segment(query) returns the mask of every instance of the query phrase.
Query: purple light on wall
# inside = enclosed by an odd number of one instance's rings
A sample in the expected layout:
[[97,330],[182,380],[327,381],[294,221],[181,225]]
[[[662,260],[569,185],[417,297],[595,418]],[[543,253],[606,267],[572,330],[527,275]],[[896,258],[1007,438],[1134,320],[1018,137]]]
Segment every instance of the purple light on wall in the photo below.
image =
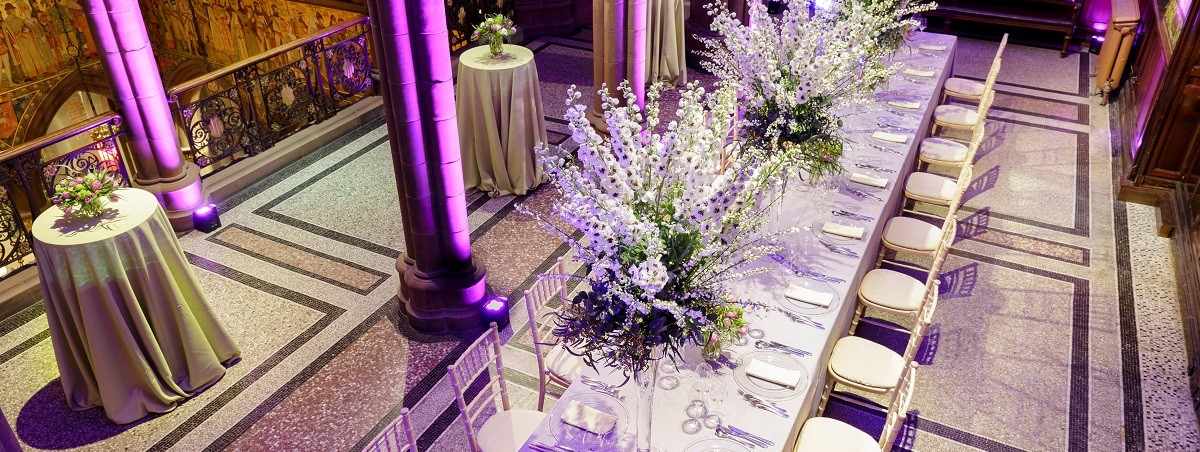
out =
[[491,312],[501,312],[506,310],[507,300],[503,297],[493,297],[487,301],[484,305],[484,310]]
[[1106,30],[1107,26],[1107,24],[1102,22],[1096,22],[1094,23],[1093,24],[1093,29],[1097,31],[1102,31]]

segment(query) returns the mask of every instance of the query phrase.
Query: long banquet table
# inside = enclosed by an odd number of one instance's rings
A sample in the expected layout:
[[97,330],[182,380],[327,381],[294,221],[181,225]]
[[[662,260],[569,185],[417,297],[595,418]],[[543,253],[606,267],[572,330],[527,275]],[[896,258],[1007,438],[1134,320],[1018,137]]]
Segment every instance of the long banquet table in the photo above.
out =
[[[726,422],[771,440],[777,445],[766,450],[792,450],[803,421],[815,414],[824,386],[828,359],[836,340],[846,335],[855,309],[858,282],[874,266],[886,220],[896,213],[903,199],[903,184],[916,163],[920,140],[927,134],[933,110],[939,103],[942,86],[951,73],[957,41],[954,36],[919,32],[908,45],[895,53],[892,60],[906,65],[876,94],[880,104],[903,96],[923,104],[909,115],[893,113],[884,107],[844,116],[844,135],[849,141],[843,162],[847,172],[862,171],[854,166],[855,159],[870,159],[873,164],[897,171],[893,173],[876,173],[891,179],[886,188],[876,190],[846,181],[830,198],[818,199],[831,192],[798,189],[792,184],[772,222],[772,229],[802,228],[781,242],[785,249],[794,248],[814,232],[802,229],[818,219],[830,216],[830,208],[852,211],[876,219],[865,223],[866,234],[856,243],[837,243],[854,250],[860,257],[852,257],[821,249],[802,259],[790,253],[782,253],[797,267],[846,280],[841,283],[828,283],[835,291],[833,304],[827,309],[815,309],[809,317],[824,325],[824,330],[789,320],[786,316],[770,311],[750,314],[751,326],[765,331],[764,338],[812,352],[810,356],[797,358],[808,373],[808,385],[794,398],[776,402],[790,413],[789,419],[753,407],[736,394],[739,387],[728,368],[718,368],[718,381],[725,383],[728,396],[718,409],[725,417]],[[656,389],[653,398],[652,446],[663,452],[683,451],[691,443],[715,436],[713,430],[707,429],[689,436],[679,428],[687,418],[684,411],[688,398],[687,369],[700,360],[697,352],[680,364],[682,385],[672,390]],[[804,279],[776,260],[766,259],[758,263],[770,270],[739,281],[733,291],[739,297],[778,306],[789,284],[804,284]],[[906,121],[914,127],[906,144],[889,145],[871,138],[872,132],[880,129],[880,121]],[[637,428],[638,388],[631,382],[619,388],[628,417],[625,430],[632,434]],[[533,452],[530,443],[556,444],[549,425],[560,420],[548,415],[521,450]],[[584,374],[618,386],[626,381],[623,373],[611,369],[584,369]],[[927,79],[900,75],[905,66],[937,69],[937,74]],[[578,379],[563,393],[563,398],[592,391]],[[883,201],[859,197],[846,190],[845,184],[880,197]],[[753,345],[730,347],[732,357],[756,351]],[[944,52],[918,49],[918,45],[946,44]],[[883,151],[878,146],[899,151],[895,154]]]

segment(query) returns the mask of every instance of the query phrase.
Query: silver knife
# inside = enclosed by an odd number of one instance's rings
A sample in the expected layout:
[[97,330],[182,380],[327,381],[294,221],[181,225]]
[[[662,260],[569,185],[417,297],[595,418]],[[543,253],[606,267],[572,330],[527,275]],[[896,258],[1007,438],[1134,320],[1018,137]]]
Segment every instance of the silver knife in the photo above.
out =
[[766,447],[772,446],[776,443],[767,439],[740,429],[732,425],[725,424],[724,426],[732,432],[746,437],[755,439],[762,443]]

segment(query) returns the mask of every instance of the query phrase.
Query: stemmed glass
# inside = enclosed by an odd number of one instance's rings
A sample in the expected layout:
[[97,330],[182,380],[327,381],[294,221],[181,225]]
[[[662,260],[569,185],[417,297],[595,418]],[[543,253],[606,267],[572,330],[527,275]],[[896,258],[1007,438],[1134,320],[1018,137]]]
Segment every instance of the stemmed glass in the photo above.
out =
[[724,382],[716,381],[708,393],[708,398],[711,408],[705,417],[703,422],[704,426],[711,429],[715,429],[717,425],[724,423],[724,415],[717,410],[722,406],[728,395],[728,390]]
[[666,390],[672,390],[678,388],[680,381],[677,375],[678,371],[678,366],[672,359],[663,359],[658,365],[658,371],[665,375],[659,379],[658,384],[659,388]]
[[913,16],[917,23],[917,27],[918,31],[922,32],[926,29],[928,24],[927,22],[927,18],[922,15],[918,14]]

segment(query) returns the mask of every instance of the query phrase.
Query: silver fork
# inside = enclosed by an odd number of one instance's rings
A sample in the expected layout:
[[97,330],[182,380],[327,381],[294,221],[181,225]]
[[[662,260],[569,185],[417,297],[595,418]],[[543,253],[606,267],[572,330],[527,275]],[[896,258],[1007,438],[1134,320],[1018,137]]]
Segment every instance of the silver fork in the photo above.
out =
[[881,197],[872,194],[856,189],[849,187],[844,188],[850,193],[861,198],[867,198],[876,200],[881,202],[884,201]]
[[733,425],[725,424],[724,427],[728,429],[730,432],[738,434],[749,439],[756,440],[761,443],[766,447],[773,446],[775,443],[772,441],[765,438],[748,432],[744,430],[740,429]]
[[864,169],[868,169],[880,172],[889,173],[895,173],[896,170],[880,167],[875,165],[860,163],[855,163],[856,167]]

